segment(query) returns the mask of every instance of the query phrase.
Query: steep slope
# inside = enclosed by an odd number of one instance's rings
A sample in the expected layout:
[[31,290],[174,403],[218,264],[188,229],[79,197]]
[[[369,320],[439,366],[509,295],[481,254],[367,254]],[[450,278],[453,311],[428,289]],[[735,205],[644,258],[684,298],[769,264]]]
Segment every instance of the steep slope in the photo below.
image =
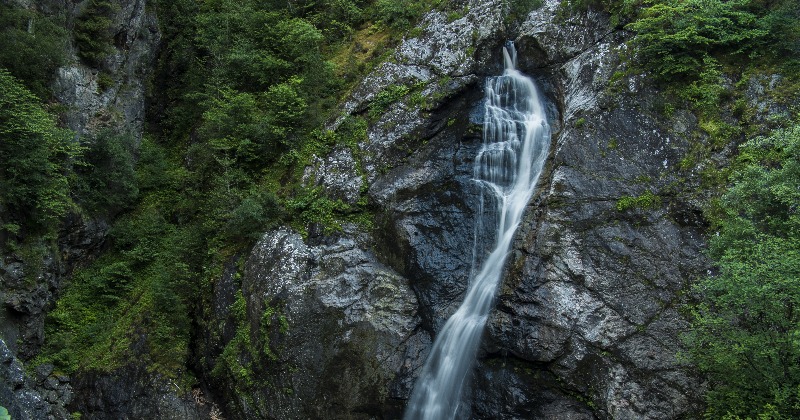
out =
[[[318,2],[265,9],[263,2],[165,2],[86,0],[11,3],[63,18],[72,35],[67,59],[53,84],[53,108],[82,144],[93,147],[113,136],[141,159],[136,172],[131,152],[122,172],[107,172],[141,190],[92,211],[93,183],[71,191],[82,210],[66,217],[57,233],[36,243],[41,263],[11,246],[0,261],[3,308],[0,312],[0,396],[15,418],[66,418],[71,410],[92,418],[400,418],[438,332],[465,296],[476,256],[489,251],[491,233],[478,229],[480,191],[472,177],[475,157],[482,144],[485,79],[502,73],[502,45],[515,42],[520,68],[542,88],[552,135],[546,165],[511,247],[501,285],[458,418],[662,419],[701,416],[707,381],[684,357],[682,335],[692,327],[687,303],[699,298],[692,286],[716,271],[704,253],[715,209],[709,205],[725,186],[727,169],[739,143],[796,118],[798,85],[766,63],[741,69],[716,57],[745,52],[723,32],[719,50],[675,46],[679,69],[643,65],[638,54],[651,43],[659,54],[659,26],[646,45],[636,36],[653,28],[623,24],[644,9],[635,2],[505,0]],[[116,183],[94,195],[132,193]],[[2,219],[0,240],[17,235]],[[745,38],[764,33],[747,26]],[[45,342],[44,360],[33,360]],[[686,61],[699,74],[686,76]],[[415,28],[409,22],[427,9]]]
[[[98,210],[73,205],[55,233],[43,238],[22,231],[21,240],[3,232],[0,271],[2,308],[0,314],[1,385],[2,403],[14,419],[69,418],[78,401],[91,400],[87,408],[77,403],[81,411],[90,415],[96,404],[107,418],[117,418],[121,415],[110,410],[112,406],[128,415],[139,412],[146,416],[161,414],[164,419],[174,412],[190,417],[197,415],[193,400],[170,395],[175,392],[168,382],[143,369],[118,375],[117,379],[71,377],[54,369],[54,365],[34,360],[44,341],[44,323],[76,267],[84,266],[98,256],[106,243],[111,217],[122,209]],[[85,58],[85,45],[73,40],[63,40],[64,59],[50,83],[48,95],[50,110],[58,111],[61,124],[74,135],[74,141],[90,151],[105,133],[124,139],[121,147],[132,152],[137,149],[144,131],[146,87],[150,80],[160,40],[160,33],[154,13],[146,8],[146,1],[112,2],[107,10],[97,9],[98,1],[66,2],[45,0],[33,2],[3,2],[4,11],[23,10],[30,14],[29,31],[43,19],[52,19],[67,28],[61,36],[79,34],[78,22],[102,17],[102,26],[93,28],[108,36],[92,38],[100,51],[90,61]],[[11,223],[4,211],[0,208],[0,219]],[[6,246],[16,241],[24,243],[22,247]],[[24,363],[32,363],[37,367],[25,370]],[[20,50],[16,54],[35,54],[30,51]],[[79,194],[73,191],[72,198]]]
[[[344,108],[354,115],[365,112],[391,86],[409,87],[369,127],[369,141],[359,146],[364,176],[337,173],[335,161],[356,159],[346,150],[322,158],[310,177],[333,194],[357,189],[366,181],[380,221],[368,240],[355,240],[351,228],[333,238],[301,239],[281,231],[267,234],[250,260],[243,284],[260,286],[249,298],[248,312],[263,302],[282,302],[287,326],[277,364],[284,367],[270,377],[282,385],[262,399],[288,411],[267,411],[282,418],[300,415],[345,417],[397,416],[428,350],[430,340],[462,296],[469,276],[476,192],[471,180],[471,161],[480,143],[478,108],[484,76],[499,72],[499,47],[506,38],[517,41],[522,69],[545,86],[555,132],[547,177],[529,209],[524,228],[518,236],[501,297],[494,312],[472,392],[472,417],[481,418],[553,417],[574,418],[675,418],[698,410],[696,395],[702,384],[677,358],[680,348],[677,337],[687,324],[677,309],[690,280],[707,269],[696,207],[669,197],[668,187],[677,180],[674,169],[689,148],[685,135],[695,124],[689,112],[676,112],[684,118],[671,121],[654,111],[657,95],[642,77],[630,77],[611,90],[609,79],[618,70],[625,34],[610,27],[607,14],[588,12],[564,17],[558,13],[558,2],[548,2],[518,26],[504,22],[501,2],[470,1],[463,16],[453,21],[437,10],[424,17],[421,34],[402,43],[393,57],[365,79]],[[345,242],[349,251],[369,257],[369,266],[385,267],[368,274],[369,282],[351,272],[360,264],[334,255]],[[653,206],[618,209],[617,202],[624,196],[638,197],[651,190],[658,198]],[[379,302],[369,291],[384,290],[393,303],[385,313],[368,310]],[[331,372],[348,386],[315,388]],[[319,330],[305,319],[342,319]],[[253,328],[257,327],[260,309],[249,316]],[[417,297],[407,295],[407,281]],[[326,296],[349,297],[348,303]]]

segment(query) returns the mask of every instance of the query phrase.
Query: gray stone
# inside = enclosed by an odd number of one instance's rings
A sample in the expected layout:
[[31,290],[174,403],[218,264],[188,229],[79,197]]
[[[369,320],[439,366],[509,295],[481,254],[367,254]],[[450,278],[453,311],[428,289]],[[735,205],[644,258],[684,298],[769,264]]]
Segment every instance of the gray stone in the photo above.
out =
[[70,386],[66,384],[62,385],[53,377],[45,377],[45,381],[55,380],[55,385],[48,382],[45,390],[34,386],[41,373],[51,372],[53,368],[45,365],[37,367],[36,372],[37,379],[28,377],[23,364],[8,347],[3,339],[0,339],[0,405],[7,408],[13,419],[36,420],[48,418],[63,419],[68,417],[66,406],[71,401]]
[[[309,340],[288,339],[294,354],[290,360],[308,371],[277,374],[283,384],[291,382],[302,395],[271,398],[286,409],[275,416],[328,414],[347,417],[367,394],[358,394],[364,383],[346,379],[350,392],[339,386],[333,393],[318,389],[321,369],[355,332],[350,326],[370,313],[369,328],[388,335],[369,335],[368,344],[380,348],[402,336],[406,341],[402,351],[383,353],[395,364],[391,375],[363,368],[373,356],[348,357],[339,370],[371,373],[374,386],[401,402],[408,394],[430,346],[430,338],[458,305],[468,284],[473,258],[486,250],[489,232],[478,232],[478,245],[473,246],[474,224],[479,196],[471,181],[473,157],[480,144],[481,85],[486,76],[500,73],[500,47],[507,37],[516,41],[520,69],[535,78],[549,102],[548,114],[555,133],[546,172],[519,231],[477,366],[468,401],[460,416],[476,418],[679,418],[699,408],[695,390],[703,385],[675,356],[681,349],[676,335],[687,323],[675,310],[690,279],[705,271],[701,218],[689,203],[672,203],[667,196],[653,209],[616,210],[618,199],[651,191],[660,195],[675,179],[672,173],[689,148],[686,136],[696,128],[697,120],[685,110],[676,110],[674,121],[650,111],[656,96],[644,77],[634,76],[621,81],[618,89],[609,89],[609,79],[618,70],[626,34],[610,26],[608,15],[592,11],[558,16],[559,0],[548,0],[514,29],[504,20],[499,1],[471,1],[464,16],[449,22],[444,11],[432,11],[422,21],[419,37],[404,39],[389,62],[380,65],[357,86],[343,108],[348,114],[364,113],[380,92],[393,84],[421,90],[423,105],[404,99],[392,104],[368,128],[369,141],[359,146],[369,202],[377,207],[378,228],[368,236],[349,232],[326,245],[311,245],[285,230],[266,235],[249,259],[245,293],[252,327],[256,327],[265,302],[281,297],[291,323]],[[306,169],[306,182],[323,186],[330,196],[354,201],[358,179],[341,175],[353,156],[338,149]],[[393,293],[415,292],[416,319],[410,302],[396,295],[391,301],[405,316],[374,312],[358,267],[374,259],[393,275],[370,274],[379,282],[391,281]],[[315,411],[297,406],[300,399],[325,407]],[[310,317],[330,326],[322,331],[308,327]],[[323,396],[346,402],[334,411]],[[380,410],[389,417],[399,413],[384,405]],[[374,249],[374,256],[363,257],[366,248]],[[325,349],[318,342],[335,343]]]
[[[367,412],[392,410],[393,400],[407,397],[408,384],[399,383],[389,389],[397,372],[417,368],[417,353],[427,341],[426,335],[418,331],[417,303],[404,278],[380,262],[365,246],[364,237],[348,226],[343,235],[317,245],[307,244],[301,236],[285,228],[265,234],[248,259],[242,283],[251,330],[262,340],[265,331],[270,331],[269,342],[277,357],[267,365],[255,367],[256,372],[269,372],[269,386],[259,388],[252,399],[254,403],[240,415],[247,417],[269,417],[282,418],[342,416],[360,418]],[[286,329],[267,330],[261,324],[268,306],[285,318]],[[245,395],[229,395],[243,403]]]
[[83,373],[73,379],[74,400],[70,408],[81,413],[83,417],[95,419],[143,418],[153,418],[173,420],[183,420],[209,418],[211,407],[193,393],[182,390],[174,380],[149,371],[145,365],[129,365],[108,373],[90,372]]

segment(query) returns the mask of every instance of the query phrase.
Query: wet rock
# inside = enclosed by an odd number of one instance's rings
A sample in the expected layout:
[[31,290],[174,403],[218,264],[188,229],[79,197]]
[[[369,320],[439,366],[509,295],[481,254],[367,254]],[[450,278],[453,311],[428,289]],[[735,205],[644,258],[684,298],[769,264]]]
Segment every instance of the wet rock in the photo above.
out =
[[[693,390],[703,387],[699,379],[675,358],[680,350],[679,334],[687,323],[675,310],[690,279],[702,275],[708,265],[700,253],[703,247],[702,233],[693,223],[678,223],[669,216],[669,196],[662,197],[650,208],[617,209],[617,201],[624,196],[637,196],[649,190],[658,196],[674,178],[674,168],[688,149],[688,141],[680,135],[694,128],[692,118],[681,118],[679,129],[672,130],[666,118],[650,111],[655,93],[648,93],[646,84],[623,92],[611,92],[605,88],[618,60],[614,52],[620,35],[596,23],[584,27],[592,34],[578,35],[549,27],[547,7],[533,14],[523,29],[522,38],[546,51],[544,55],[558,70],[552,73],[562,93],[562,130],[556,134],[550,175],[542,186],[539,209],[531,207],[520,231],[496,313],[491,317],[486,350],[491,354],[507,352],[527,362],[531,368],[557,375],[562,388],[578,394],[592,403],[594,415],[603,418],[677,418],[700,409]],[[547,53],[548,46],[577,43],[581,47],[566,55],[561,47]]]
[[[281,308],[289,329],[266,333],[279,353],[274,367],[261,367],[271,382],[252,404],[240,400],[243,416],[364,418],[399,416],[435,334],[460,301],[468,285],[473,259],[489,247],[491,232],[478,232],[477,246],[473,242],[479,195],[471,180],[473,159],[481,143],[480,112],[483,79],[500,72],[500,46],[508,39],[516,40],[520,68],[535,78],[549,101],[548,114],[554,131],[550,160],[512,249],[496,310],[492,313],[463,418],[680,418],[698,410],[697,391],[703,383],[674,356],[681,350],[678,334],[687,324],[677,310],[690,281],[705,271],[702,215],[696,215],[697,205],[676,200],[669,187],[677,182],[674,170],[689,148],[686,136],[696,128],[697,120],[682,109],[671,120],[655,111],[657,94],[642,76],[632,76],[611,87],[608,82],[618,69],[627,33],[610,25],[609,16],[593,11],[560,15],[560,1],[548,0],[517,28],[505,21],[500,1],[473,0],[462,17],[450,21],[442,11],[432,11],[423,19],[419,36],[403,40],[389,61],[379,66],[356,87],[343,109],[349,115],[369,117],[368,140],[357,151],[339,149],[318,158],[305,174],[309,184],[322,186],[329,195],[352,203],[364,193],[376,215],[377,229],[366,234],[351,226],[343,233],[307,241],[286,228],[266,234],[249,258],[243,284],[251,331],[260,331],[263,314],[270,308]],[[373,102],[389,86],[406,86],[410,93],[375,113]],[[651,206],[617,209],[619,199],[649,193],[659,197]],[[342,169],[360,166],[363,177]]]
[[517,359],[501,357],[484,361],[476,373],[471,397],[472,403],[470,419],[548,419],[571,420],[591,420],[596,418],[589,407],[582,401],[561,391],[556,376],[551,373],[533,368]]
[[108,373],[94,372],[85,373],[73,379],[73,402],[69,405],[70,410],[80,412],[83,417],[95,419],[152,418],[175,420],[209,418],[212,407],[197,397],[197,394],[184,391],[174,380],[149,371],[145,365],[130,365]]
[[[403,41],[392,62],[377,68],[355,91],[345,110],[354,113],[364,112],[379,93],[389,85],[422,86],[421,95],[438,98],[419,107],[405,98],[391,105],[368,129],[369,143],[362,145],[369,200],[379,207],[380,230],[376,234],[376,254],[407,279],[417,296],[422,327],[434,334],[458,304],[468,283],[472,261],[490,242],[485,231],[473,247],[474,221],[478,198],[471,182],[472,160],[481,141],[474,109],[480,106],[480,84],[486,75],[499,73],[498,56],[504,36],[516,40],[520,68],[536,79],[550,102],[548,110],[554,129],[552,153],[538,192],[520,229],[491,322],[471,392],[473,404],[461,414],[478,418],[678,418],[699,408],[694,391],[703,385],[675,356],[681,350],[677,336],[686,323],[675,310],[690,280],[704,272],[708,265],[701,254],[703,225],[688,205],[674,202],[668,186],[676,181],[675,168],[689,148],[685,136],[696,128],[696,119],[679,109],[673,121],[655,111],[657,95],[642,77],[629,77],[610,89],[609,79],[619,69],[626,33],[610,25],[608,16],[592,11],[558,16],[559,1],[548,0],[517,28],[507,28],[493,1],[471,2],[468,15],[448,23],[435,11],[423,20],[421,36]],[[659,197],[650,208],[617,209],[618,199],[648,192]],[[474,37],[464,32],[467,22],[478,23]],[[509,365],[495,363],[502,354],[515,360]],[[529,378],[550,378],[540,383]],[[413,369],[400,374],[417,375]]]
[[0,339],[0,404],[6,408],[13,419],[28,420],[51,419],[62,419],[69,418],[68,412],[65,407],[71,400],[71,387],[69,383],[59,381],[52,373],[52,365],[41,365],[36,368],[33,377],[29,377],[25,370],[23,363],[18,359],[3,339]]

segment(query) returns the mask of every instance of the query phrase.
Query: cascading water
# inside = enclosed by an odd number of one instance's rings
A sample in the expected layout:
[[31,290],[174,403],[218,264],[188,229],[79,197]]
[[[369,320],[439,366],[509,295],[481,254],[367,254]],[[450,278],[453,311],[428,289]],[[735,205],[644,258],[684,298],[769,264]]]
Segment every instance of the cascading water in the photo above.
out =
[[473,275],[464,301],[459,308],[448,320],[437,336],[430,354],[415,387],[405,413],[405,420],[427,419],[432,420],[453,419],[457,412],[465,379],[474,362],[479,342],[491,308],[511,242],[524,210],[533,193],[547,156],[550,139],[550,131],[543,104],[532,80],[516,70],[516,51],[510,41],[503,50],[505,69],[503,75],[489,78],[486,83],[483,145],[475,160],[474,179],[480,186],[481,196],[476,228],[476,242],[480,236],[478,232],[495,226],[494,248],[475,245],[475,250],[491,249],[485,260],[475,257],[473,263]]

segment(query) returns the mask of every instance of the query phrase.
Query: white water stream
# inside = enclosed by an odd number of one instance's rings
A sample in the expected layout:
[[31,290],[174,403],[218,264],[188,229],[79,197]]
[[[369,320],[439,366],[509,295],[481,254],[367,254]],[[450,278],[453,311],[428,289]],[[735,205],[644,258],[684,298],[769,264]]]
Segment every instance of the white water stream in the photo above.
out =
[[448,320],[436,338],[433,347],[415,387],[404,416],[406,420],[432,420],[453,419],[458,411],[463,385],[474,363],[479,342],[492,306],[512,240],[525,208],[533,193],[547,156],[550,139],[550,130],[540,96],[532,80],[516,70],[516,52],[512,43],[503,48],[505,67],[503,75],[489,78],[486,83],[483,145],[475,159],[474,180],[481,186],[481,197],[476,229],[476,242],[480,236],[478,232],[495,227],[494,247],[475,244],[476,253],[483,249],[492,250],[485,259],[474,258],[471,282],[464,301],[459,308]]

